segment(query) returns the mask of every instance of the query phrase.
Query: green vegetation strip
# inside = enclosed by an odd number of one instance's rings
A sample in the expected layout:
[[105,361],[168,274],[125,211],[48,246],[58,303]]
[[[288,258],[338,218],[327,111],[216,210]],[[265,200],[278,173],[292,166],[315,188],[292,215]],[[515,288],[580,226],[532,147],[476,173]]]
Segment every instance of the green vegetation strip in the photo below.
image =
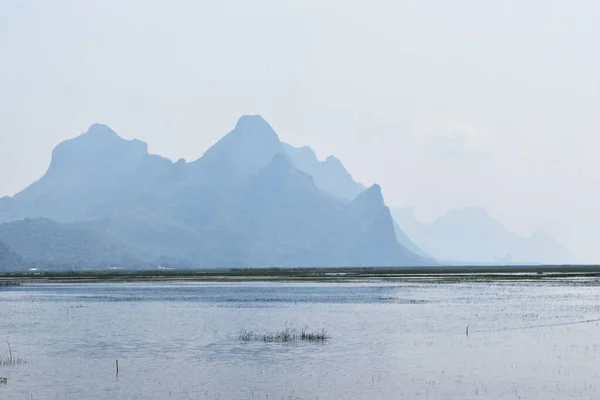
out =
[[99,271],[25,272],[0,274],[0,286],[17,285],[21,283],[41,283],[45,282],[64,283],[113,282],[190,281],[207,282],[281,281],[310,282],[343,282],[367,280],[375,280],[390,281],[402,279],[418,280],[435,278],[445,282],[550,279],[555,278],[600,277],[600,266],[558,266],[512,267],[478,267],[398,268],[259,268],[216,270],[154,270],[132,271],[119,270]]

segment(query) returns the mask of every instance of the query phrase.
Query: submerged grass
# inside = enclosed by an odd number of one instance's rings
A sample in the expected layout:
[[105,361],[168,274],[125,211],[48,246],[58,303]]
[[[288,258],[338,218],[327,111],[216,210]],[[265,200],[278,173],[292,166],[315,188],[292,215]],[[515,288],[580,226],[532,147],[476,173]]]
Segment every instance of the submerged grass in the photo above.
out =
[[0,366],[4,367],[5,366],[14,366],[26,364],[27,362],[24,358],[17,356],[14,355],[11,347],[9,342],[7,342],[8,347],[8,351],[4,354],[0,354]]
[[330,337],[324,328],[322,329],[314,331],[309,331],[307,326],[298,331],[292,328],[286,327],[285,329],[273,332],[269,331],[259,332],[244,329],[240,330],[239,335],[240,340],[245,341],[282,342],[306,341],[311,342],[323,342],[331,338]]

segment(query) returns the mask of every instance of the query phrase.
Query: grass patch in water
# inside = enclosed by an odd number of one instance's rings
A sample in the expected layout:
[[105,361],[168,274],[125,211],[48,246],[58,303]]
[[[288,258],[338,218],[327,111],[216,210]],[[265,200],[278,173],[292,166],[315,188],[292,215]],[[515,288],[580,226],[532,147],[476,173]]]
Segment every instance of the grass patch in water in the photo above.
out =
[[272,331],[257,332],[244,329],[240,330],[239,335],[240,340],[245,341],[279,342],[279,343],[299,341],[316,342],[322,342],[327,341],[330,337],[324,328],[322,329],[314,331],[309,331],[307,326],[303,328],[300,331],[287,327],[285,329],[278,331],[270,332]]

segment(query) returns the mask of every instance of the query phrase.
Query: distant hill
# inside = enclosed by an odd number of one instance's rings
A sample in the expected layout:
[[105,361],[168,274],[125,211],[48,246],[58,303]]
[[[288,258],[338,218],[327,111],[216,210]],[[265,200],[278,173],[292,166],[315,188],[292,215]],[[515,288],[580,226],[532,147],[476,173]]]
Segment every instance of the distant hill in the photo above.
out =
[[[326,162],[311,174],[298,166],[298,157],[290,147],[281,143],[274,129],[260,116],[242,116],[232,131],[211,147],[198,160],[188,163],[182,160],[175,163],[148,153],[146,143],[126,140],[104,125],[94,124],[82,135],[59,144],[54,151],[50,167],[42,178],[15,196],[0,200],[0,221],[11,222],[0,226],[0,240],[4,239],[29,261],[101,267],[114,264],[177,262],[187,267],[354,266],[421,265],[432,263],[397,242],[393,222],[378,185],[365,190],[353,182],[341,164],[334,161]],[[348,186],[354,186],[356,195],[349,200],[350,194],[328,184],[332,176],[346,176]]]
[[122,245],[112,243],[88,230],[79,228],[70,224],[60,224],[49,219],[39,218],[21,220],[0,225],[0,240],[8,245],[23,257],[24,261],[30,266],[61,269],[88,269],[107,268],[113,266],[132,266],[139,262],[127,254]]
[[392,215],[398,224],[422,250],[440,260],[444,260],[456,263],[493,263],[558,264],[572,262],[573,256],[559,243],[549,235],[540,231],[536,232],[531,238],[523,238],[508,230],[481,208],[468,208],[453,210],[442,216],[430,224],[421,224],[415,217],[411,209],[392,209]]
[[548,233],[538,228],[529,238],[521,242],[520,247],[513,252],[515,260],[530,260],[533,262],[539,262],[545,264],[561,264],[578,263],[576,256],[567,249],[564,246]]
[[25,267],[25,263],[21,256],[19,255],[11,248],[6,244],[0,241],[0,272],[9,272],[23,270]]

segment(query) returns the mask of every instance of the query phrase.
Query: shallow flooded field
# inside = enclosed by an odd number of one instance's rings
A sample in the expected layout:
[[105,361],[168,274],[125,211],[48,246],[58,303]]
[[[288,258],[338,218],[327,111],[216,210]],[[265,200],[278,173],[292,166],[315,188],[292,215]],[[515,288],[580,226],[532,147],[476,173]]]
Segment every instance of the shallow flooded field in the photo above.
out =
[[[258,282],[216,283],[153,283],[38,284],[0,287],[0,354],[5,365],[0,366],[0,377],[7,377],[6,384],[0,382],[0,399],[333,399],[553,399],[600,398],[600,282],[594,278],[468,281],[448,282],[442,279],[405,280],[397,282],[312,283]],[[315,330],[325,329],[330,339],[323,341],[266,342],[240,339],[240,330],[257,332],[298,329],[306,326]],[[115,361],[120,361],[117,376]]]

